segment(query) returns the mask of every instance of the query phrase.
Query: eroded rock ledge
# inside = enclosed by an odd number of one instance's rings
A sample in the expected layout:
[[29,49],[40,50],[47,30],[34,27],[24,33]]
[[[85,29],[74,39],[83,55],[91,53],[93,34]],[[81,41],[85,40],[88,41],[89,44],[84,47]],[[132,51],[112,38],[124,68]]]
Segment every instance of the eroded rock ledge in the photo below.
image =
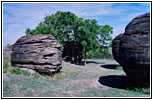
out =
[[14,45],[12,46],[12,50],[11,59],[12,65],[35,70],[40,73],[52,74],[58,72],[62,67],[61,62],[62,64],[62,47],[53,36],[49,35],[27,35],[29,36],[24,36],[18,39]]

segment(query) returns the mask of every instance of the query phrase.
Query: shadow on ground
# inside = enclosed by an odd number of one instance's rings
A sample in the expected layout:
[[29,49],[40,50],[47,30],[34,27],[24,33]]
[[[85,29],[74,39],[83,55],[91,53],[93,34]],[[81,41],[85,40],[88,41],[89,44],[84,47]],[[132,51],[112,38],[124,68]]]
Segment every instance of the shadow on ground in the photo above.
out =
[[92,64],[90,63],[99,64],[104,64],[104,62],[100,62],[92,61],[86,61],[87,64]]
[[101,65],[101,67],[108,69],[115,69],[120,68],[122,67],[118,64],[104,64],[106,65]]
[[127,89],[128,85],[128,80],[126,76],[120,75],[110,75],[108,76],[101,76],[98,81],[99,81],[100,84],[110,87],[115,88],[123,89]]

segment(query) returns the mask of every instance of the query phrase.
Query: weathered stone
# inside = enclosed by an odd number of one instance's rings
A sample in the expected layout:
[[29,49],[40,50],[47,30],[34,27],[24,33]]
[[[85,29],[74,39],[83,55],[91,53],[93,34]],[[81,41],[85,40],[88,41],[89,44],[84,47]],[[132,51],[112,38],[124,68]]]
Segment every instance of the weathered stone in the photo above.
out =
[[12,50],[11,59],[12,65],[16,66],[20,66],[22,68],[27,68],[32,69],[40,73],[52,74],[57,72],[61,69],[62,57],[62,47],[56,40],[53,36],[49,35],[27,35],[29,36],[24,36],[18,39],[16,43],[12,46]]
[[120,34],[114,38],[112,42],[112,53],[115,60],[119,63],[120,62],[119,55],[119,50],[120,44],[120,40],[123,34]]
[[31,69],[24,68],[20,68],[21,70],[29,72],[31,74],[35,74],[37,72]]
[[[119,62],[122,67],[123,65],[123,69],[132,83],[133,84],[141,86],[149,86],[150,82],[150,13],[146,13],[135,18],[126,26],[124,34],[120,37],[120,43],[116,42],[117,43],[114,43],[112,47],[116,47],[116,48],[114,48],[116,51],[114,52],[116,56],[114,58]],[[117,47],[119,43],[119,49],[117,49]],[[116,41],[115,39],[114,41]],[[119,52],[119,56],[118,53]]]

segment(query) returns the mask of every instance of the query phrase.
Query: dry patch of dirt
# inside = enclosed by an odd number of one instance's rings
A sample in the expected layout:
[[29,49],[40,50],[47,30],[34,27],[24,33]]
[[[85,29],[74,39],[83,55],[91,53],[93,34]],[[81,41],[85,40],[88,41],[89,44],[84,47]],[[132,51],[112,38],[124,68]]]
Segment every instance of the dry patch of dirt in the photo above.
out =
[[6,75],[8,74],[3,74],[3,78],[5,81],[9,81],[11,79]]

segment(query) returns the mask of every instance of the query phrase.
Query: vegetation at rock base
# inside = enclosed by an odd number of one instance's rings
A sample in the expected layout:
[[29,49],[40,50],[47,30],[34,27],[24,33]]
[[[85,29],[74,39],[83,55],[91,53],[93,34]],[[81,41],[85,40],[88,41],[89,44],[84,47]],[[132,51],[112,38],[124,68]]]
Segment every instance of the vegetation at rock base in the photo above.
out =
[[99,60],[87,59],[87,62],[91,62],[83,66],[71,64],[63,61],[63,67],[60,73],[52,77],[43,76],[37,73],[32,74],[28,76],[21,74],[17,75],[13,73],[12,75],[8,69],[8,72],[3,74],[3,96],[6,97],[149,97],[150,95],[150,90],[148,89],[143,89],[143,91],[141,91],[141,89],[128,90],[124,88],[120,87],[126,80],[124,77],[125,77],[125,73],[121,70],[112,69],[108,69],[100,66],[103,65],[107,65],[111,64],[118,65],[114,60],[103,60],[105,59]]
[[13,74],[20,75],[22,74],[26,76],[29,76],[31,73],[25,70],[21,70],[19,66],[12,66],[11,64],[10,57],[5,57],[3,60],[3,73],[5,73],[9,72]]
[[18,74],[16,75],[22,74],[22,73],[21,69],[17,66],[18,67],[10,67],[10,72],[13,74]]
[[31,73],[25,70],[22,70],[22,74],[26,76],[30,76]]
[[66,73],[62,72],[60,72],[56,74],[55,77],[57,79],[64,79],[66,77]]
[[146,94],[150,94],[150,89],[148,88],[136,88],[132,91],[140,92]]
[[[99,59],[94,60],[90,59],[87,60],[87,64],[83,67],[78,65],[71,64],[66,62],[63,62],[63,68],[60,73],[58,73],[52,77],[48,76],[44,76],[37,73],[35,73],[31,74],[30,72],[23,70],[18,67],[13,67],[9,64],[11,64],[9,57],[4,59],[3,72],[5,68],[6,70],[7,71],[3,73],[3,96],[6,97],[19,96],[19,95],[24,97],[25,96],[54,96],[59,96],[63,97],[68,96],[76,96],[87,97],[85,96],[92,97],[132,97],[140,97],[148,97],[150,94],[150,89],[146,88],[135,88],[131,90],[125,89],[120,88],[120,84],[124,83],[125,80],[121,80],[123,79],[121,78],[125,76],[125,73],[118,67],[120,67],[115,61],[111,60],[97,60]],[[114,64],[116,67],[113,69],[107,69],[107,68],[109,64]],[[107,67],[99,67],[102,65],[107,65]],[[117,81],[113,79],[117,77]],[[102,83],[99,83],[100,80],[102,80]],[[48,91],[45,89],[49,87]],[[43,92],[36,92],[38,91],[42,90],[41,91]],[[51,91],[49,90],[54,90],[55,91]],[[61,91],[60,93],[57,91]],[[98,78],[101,77],[103,78]],[[32,90],[33,92],[30,91]]]
[[3,58],[3,73],[6,73],[8,71],[8,67],[11,66],[10,57],[5,57],[7,58]]
[[[73,42],[79,43],[82,45],[84,54],[84,62],[86,62],[86,53],[90,51],[94,51],[98,49],[99,53],[103,52],[104,51],[99,51],[100,48],[102,50],[106,48],[103,47],[108,47],[111,45],[112,37],[110,36],[113,32],[113,28],[111,26],[107,25],[99,25],[95,19],[85,19],[77,17],[76,15],[68,11],[69,12],[65,12],[57,11],[56,13],[45,17],[43,22],[40,22],[36,28],[34,29],[27,28],[26,33],[28,35],[46,34],[50,34],[54,36],[61,44],[65,44],[63,43],[68,42],[74,41]],[[107,50],[107,48],[105,49]]]
[[36,79],[40,77],[41,76],[37,73],[32,74],[32,75],[35,79],[36,77]]

